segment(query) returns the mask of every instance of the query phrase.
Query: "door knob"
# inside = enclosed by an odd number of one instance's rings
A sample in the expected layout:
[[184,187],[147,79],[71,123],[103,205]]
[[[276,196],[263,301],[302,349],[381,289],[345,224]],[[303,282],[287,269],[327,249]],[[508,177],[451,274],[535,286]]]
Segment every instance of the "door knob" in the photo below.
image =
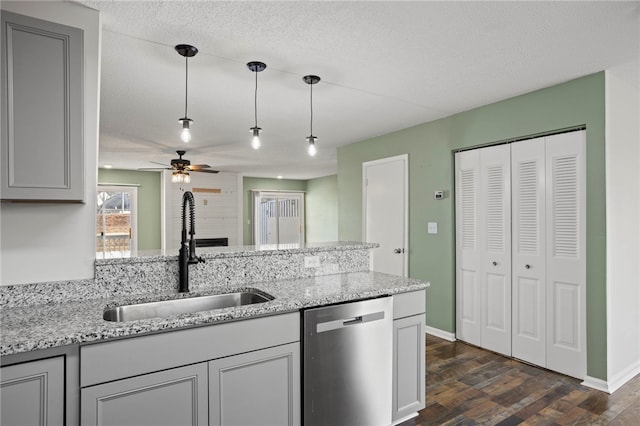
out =
[[527,264],[525,266],[526,269],[530,269],[531,267],[531,265]]
[[403,249],[399,248],[395,248],[397,249],[394,249],[394,253],[397,254],[399,254],[403,252]]
[[492,264],[493,266],[497,266],[499,264],[495,261],[493,261]]

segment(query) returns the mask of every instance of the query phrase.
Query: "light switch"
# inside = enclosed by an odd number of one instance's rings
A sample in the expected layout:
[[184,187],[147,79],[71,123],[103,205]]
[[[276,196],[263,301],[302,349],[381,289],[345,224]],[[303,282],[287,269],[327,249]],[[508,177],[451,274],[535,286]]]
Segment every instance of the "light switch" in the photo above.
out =
[[428,234],[437,234],[438,232],[438,223],[436,222],[428,222]]

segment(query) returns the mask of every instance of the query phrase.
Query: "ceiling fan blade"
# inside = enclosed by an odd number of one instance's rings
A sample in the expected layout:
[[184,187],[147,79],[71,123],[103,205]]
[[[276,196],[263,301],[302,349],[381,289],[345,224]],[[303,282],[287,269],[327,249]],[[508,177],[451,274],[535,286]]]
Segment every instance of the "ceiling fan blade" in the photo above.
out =
[[170,167],[170,165],[163,163],[161,163],[153,161],[148,161],[154,164],[156,164],[160,165],[164,167]]
[[220,172],[218,170],[208,169],[199,169],[197,170],[191,170],[189,171],[198,172],[211,173],[216,174]]
[[139,168],[136,170],[142,170],[140,171],[147,170],[153,170],[157,171],[166,170],[171,170],[171,168],[163,167],[151,167],[147,168]]
[[196,165],[191,165],[187,166],[188,169],[192,170],[207,169],[212,167],[206,164],[198,164]]

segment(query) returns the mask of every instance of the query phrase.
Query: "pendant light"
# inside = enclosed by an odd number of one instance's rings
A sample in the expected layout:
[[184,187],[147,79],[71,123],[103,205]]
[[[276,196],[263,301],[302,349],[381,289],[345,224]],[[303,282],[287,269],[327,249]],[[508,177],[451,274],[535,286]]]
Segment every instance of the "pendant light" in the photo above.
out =
[[259,137],[259,133],[262,129],[257,125],[257,86],[258,88],[257,77],[258,73],[263,71],[266,67],[265,63],[257,61],[252,61],[247,63],[247,67],[253,72],[255,73],[255,80],[254,103],[254,115],[255,121],[254,127],[250,128],[252,135],[251,145],[253,149],[259,149],[261,145],[261,142]]
[[313,134],[313,85],[318,83],[321,80],[319,76],[311,75],[307,75],[303,77],[303,81],[310,85],[310,136],[306,137],[308,144],[308,154],[311,156],[315,156],[317,152],[317,149],[314,142],[318,139]]
[[190,125],[194,121],[188,117],[187,111],[188,101],[188,58],[194,56],[198,53],[198,49],[196,47],[186,44],[180,44],[175,46],[175,49],[181,56],[185,57],[185,112],[184,117],[180,118],[179,121],[182,125],[182,131],[179,138],[184,142],[187,143],[191,141]]

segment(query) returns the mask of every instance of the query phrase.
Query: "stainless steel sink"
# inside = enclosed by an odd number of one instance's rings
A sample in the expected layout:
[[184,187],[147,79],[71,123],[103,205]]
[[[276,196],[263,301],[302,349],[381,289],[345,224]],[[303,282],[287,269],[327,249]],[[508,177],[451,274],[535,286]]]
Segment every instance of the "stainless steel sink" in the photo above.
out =
[[264,293],[247,291],[231,293],[169,300],[152,302],[119,306],[104,310],[103,319],[108,321],[117,322],[163,317],[231,307],[235,307],[266,302],[274,299],[273,297]]

